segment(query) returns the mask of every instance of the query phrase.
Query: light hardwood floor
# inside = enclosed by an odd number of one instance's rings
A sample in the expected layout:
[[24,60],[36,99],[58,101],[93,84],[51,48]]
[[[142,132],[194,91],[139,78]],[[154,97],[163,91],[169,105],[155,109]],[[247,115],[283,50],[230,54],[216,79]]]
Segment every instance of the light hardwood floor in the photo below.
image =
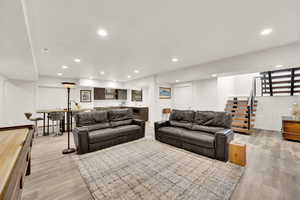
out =
[[[300,142],[283,141],[279,132],[265,131],[256,131],[253,135],[249,136],[236,134],[234,139],[247,144],[247,164],[245,172],[240,183],[233,194],[231,200],[295,200],[300,199]],[[25,187],[23,193],[23,200],[88,200],[92,198],[77,168],[70,155],[62,155],[61,151],[66,145],[67,138],[66,135],[59,137],[39,137],[35,139],[32,151],[32,174],[25,179]],[[147,126],[146,137],[153,138],[153,128]]]

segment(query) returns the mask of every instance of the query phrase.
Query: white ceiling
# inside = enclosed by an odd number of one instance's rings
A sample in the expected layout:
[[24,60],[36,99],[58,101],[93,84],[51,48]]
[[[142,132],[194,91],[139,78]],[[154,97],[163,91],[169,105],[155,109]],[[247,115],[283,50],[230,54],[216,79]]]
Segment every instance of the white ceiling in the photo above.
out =
[[30,80],[36,80],[38,76],[37,75],[37,70],[34,63],[29,40],[26,27],[23,8],[22,7],[21,0],[0,0],[0,74],[4,75],[9,78],[15,79]]
[[[230,76],[238,74],[246,74],[259,72],[273,70],[277,70],[287,68],[300,67],[300,58],[299,54],[300,50],[300,41],[292,44],[287,45],[264,50],[258,52],[227,58],[220,60],[212,62],[204,63],[199,65],[191,66],[169,72],[161,73],[156,76],[156,81],[160,83],[176,83],[176,79],[179,82],[184,82],[196,80],[215,78],[211,76],[215,73],[217,77],[224,76]],[[280,68],[275,67],[280,65]]]
[[[118,80],[123,81],[128,80],[127,75],[131,75],[132,79],[200,64],[215,60],[247,53],[300,41],[300,2],[296,0],[275,1],[271,0],[254,0],[250,1],[230,0],[225,1],[215,0],[204,1],[194,0],[187,1],[171,0],[128,0],[124,1],[116,0],[97,0],[81,1],[59,0],[29,0],[25,1],[34,54],[38,68],[39,75],[56,76],[58,72],[62,72],[64,77],[81,78],[93,77],[97,79]],[[11,61],[16,61],[27,66],[30,51],[26,48],[11,47],[17,51],[13,56],[0,54],[1,74],[3,62],[8,56]],[[1,22],[1,29],[5,30],[5,36],[12,41],[17,41],[25,38],[24,24],[17,29],[11,24],[5,24]],[[18,15],[8,13],[13,8],[4,8],[0,9],[5,11],[5,17],[9,16],[8,22],[17,21]],[[107,38],[100,38],[97,34],[98,28],[106,28],[109,34]],[[265,28],[273,28],[273,33],[266,37],[259,36],[259,32]],[[175,56],[179,58],[179,63],[172,63],[170,59]],[[15,67],[10,69],[17,69],[19,73],[23,72],[23,67]],[[62,64],[71,67],[67,70],[61,70]],[[79,58],[83,61],[79,63],[73,62],[73,58]],[[50,52],[45,54],[40,49],[48,48]],[[1,52],[11,48],[9,47],[0,47]],[[102,77],[98,71],[105,71],[106,75]],[[139,75],[132,72],[136,69],[140,70]],[[1,30],[1,44],[3,39]]]

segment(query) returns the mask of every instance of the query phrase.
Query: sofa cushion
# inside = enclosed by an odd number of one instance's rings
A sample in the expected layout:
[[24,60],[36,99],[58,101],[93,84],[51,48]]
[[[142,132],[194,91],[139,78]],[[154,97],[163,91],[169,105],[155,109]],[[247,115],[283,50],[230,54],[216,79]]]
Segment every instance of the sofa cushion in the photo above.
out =
[[203,147],[210,148],[214,148],[215,136],[212,134],[198,131],[184,130],[182,133],[182,141],[188,143],[196,145]]
[[76,126],[80,127],[81,126],[85,126],[95,124],[96,122],[93,116],[92,112],[80,112],[75,115]]
[[210,133],[215,134],[216,132],[224,130],[224,128],[223,127],[207,126],[200,125],[196,124],[193,124],[192,129],[193,130],[197,131],[201,131]]
[[188,110],[172,110],[170,117],[170,121],[188,122],[193,122],[194,116],[194,111]]
[[121,136],[135,134],[139,133],[141,129],[141,127],[137,125],[122,125],[124,126],[120,126],[113,129],[117,129],[121,134]]
[[108,112],[106,111],[94,111],[92,112],[91,112],[96,123],[99,123],[108,122]]
[[223,112],[205,111],[196,111],[194,121],[195,124],[207,126],[213,126],[218,127],[231,128],[231,126],[232,118],[230,113]]
[[80,127],[81,126],[87,126],[92,125],[97,123],[101,123],[108,122],[108,112],[106,111],[93,111],[91,112],[80,112],[75,115],[76,126]]
[[96,143],[101,142],[112,139],[118,137],[131,134],[135,134],[139,132],[140,128],[139,126],[135,125],[126,125],[124,126],[118,126],[120,127],[102,129],[89,132],[88,137],[89,135],[89,142],[92,143]]
[[184,129],[182,128],[167,126],[163,127],[162,127],[158,129],[158,131],[160,135],[160,136],[167,137],[175,138],[179,139],[181,136],[182,132]]
[[190,122],[182,122],[178,121],[170,120],[170,125],[176,127],[180,127],[190,129],[192,129],[193,124]]
[[132,110],[130,109],[113,109],[115,110],[110,110],[108,114],[109,116],[109,120],[112,121],[119,121],[128,119],[132,119],[133,117]]
[[132,124],[132,121],[134,120],[130,119],[126,119],[128,120],[115,121],[111,121],[110,123],[112,127],[114,127],[128,125]]
[[110,123],[109,122],[105,122],[103,123],[98,123],[86,126],[84,126],[88,131],[92,131],[96,130],[103,129],[111,127]]

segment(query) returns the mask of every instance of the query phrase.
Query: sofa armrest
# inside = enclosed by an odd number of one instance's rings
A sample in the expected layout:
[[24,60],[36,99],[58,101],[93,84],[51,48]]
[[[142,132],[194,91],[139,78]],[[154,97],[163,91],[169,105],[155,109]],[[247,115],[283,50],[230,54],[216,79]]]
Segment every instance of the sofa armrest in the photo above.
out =
[[138,119],[133,119],[133,124],[139,125],[140,126],[144,126],[145,125],[145,121]]
[[88,133],[88,129],[84,127],[77,127],[71,132],[73,132],[74,140],[75,146],[76,144],[77,153],[80,154],[86,153],[89,152],[89,142]]
[[165,126],[169,126],[170,125],[170,121],[159,121],[154,123],[155,136],[157,136],[158,132],[158,129]]
[[216,159],[227,162],[228,160],[228,155],[229,143],[233,140],[234,136],[234,133],[232,129],[225,129],[221,131],[219,131],[215,134],[216,144]]
[[141,134],[144,138],[145,134],[145,121],[143,120],[137,119],[133,119],[133,124],[140,126],[141,126]]

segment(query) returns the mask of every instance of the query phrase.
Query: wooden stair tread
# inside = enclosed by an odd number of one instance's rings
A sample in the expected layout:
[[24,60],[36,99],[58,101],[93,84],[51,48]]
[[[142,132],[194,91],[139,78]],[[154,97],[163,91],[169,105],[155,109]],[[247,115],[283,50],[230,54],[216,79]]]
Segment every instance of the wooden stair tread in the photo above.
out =
[[[232,124],[233,127],[238,127],[239,128],[243,127],[247,128],[248,127],[248,123],[234,122]],[[250,124],[250,128],[253,128],[254,126],[254,124]]]
[[[233,102],[242,103],[248,103],[248,100],[244,100],[246,99],[242,100],[230,100],[226,101],[231,103]],[[257,100],[254,100],[255,103],[257,103]]]
[[[233,117],[236,116],[240,116],[244,117],[248,115],[248,113],[244,112],[243,113],[239,112],[233,112],[235,113],[231,113]],[[251,113],[251,117],[255,117],[257,115],[253,113],[252,115]]]
[[[248,110],[248,100],[244,98],[243,100],[236,99],[232,100],[227,100],[227,102],[226,106],[224,110],[232,115],[232,127],[233,131],[242,133],[246,134],[250,134],[251,133],[251,129],[254,128],[254,124],[255,120],[254,118],[256,114],[252,112],[256,112],[257,110],[258,104],[257,106],[258,101],[256,100],[253,101],[253,107],[251,114],[250,111],[250,107]],[[237,97],[232,97],[235,98]]]
[[[244,111],[248,112],[248,109],[238,108],[226,108],[225,111]],[[256,112],[256,109],[251,110],[254,112]]]
[[[248,105],[246,104],[226,104],[226,107],[236,106],[241,107],[248,107]],[[253,107],[257,107],[257,104],[254,104]]]
[[[247,121],[250,119],[246,118],[237,118],[233,117],[232,120],[235,121]],[[252,122],[254,122],[256,120],[252,118],[251,121]]]
[[249,130],[245,128],[239,128],[233,127],[233,129],[232,127],[233,131],[238,132],[249,134],[252,133],[252,130]]

